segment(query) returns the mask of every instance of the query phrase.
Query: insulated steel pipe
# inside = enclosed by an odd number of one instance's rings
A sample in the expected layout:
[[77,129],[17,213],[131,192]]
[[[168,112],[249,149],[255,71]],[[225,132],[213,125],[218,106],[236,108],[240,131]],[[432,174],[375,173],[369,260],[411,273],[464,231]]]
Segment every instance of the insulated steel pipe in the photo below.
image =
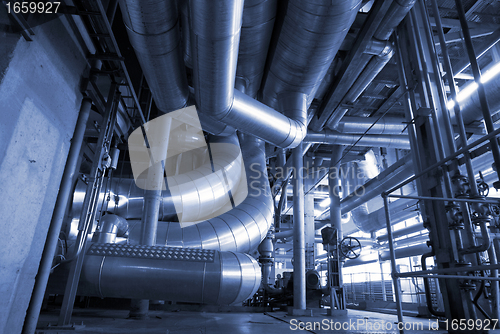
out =
[[306,269],[305,258],[305,238],[304,209],[304,175],[302,147],[300,143],[293,151],[292,155],[294,172],[293,177],[294,184],[293,211],[293,231],[294,235],[293,244],[294,270],[293,268],[293,303],[294,309],[302,310],[306,310],[306,288],[305,273]]
[[159,224],[159,229],[156,243],[169,246],[198,248],[240,252],[247,253],[255,250],[260,243],[265,238],[273,220],[274,209],[267,176],[264,142],[250,135],[241,135],[240,139],[242,156],[245,166],[246,179],[242,180],[246,185],[248,192],[247,198],[240,198],[243,193],[236,188],[232,193],[236,206],[228,211],[225,207],[217,217],[192,224],[183,228],[179,223],[172,222]]
[[[424,253],[429,251],[429,247],[425,244],[421,244],[419,245],[411,246],[395,249],[395,253],[396,259],[405,258],[409,257],[422,255]],[[344,267],[349,267],[368,264],[369,263],[374,263],[379,261],[379,258],[368,259],[364,259],[361,257],[356,259],[346,261]],[[386,261],[390,260],[390,256],[389,251],[384,251],[380,257],[380,261]]]
[[[369,213],[366,206],[359,206],[351,211],[351,215],[353,222],[357,228],[366,233],[373,232],[385,228],[385,212],[383,207],[379,208],[379,209]],[[398,200],[390,205],[391,216],[394,218],[390,221],[394,224],[413,218],[419,215],[419,212],[417,208],[411,208],[412,206],[416,206],[417,200]],[[420,225],[420,230],[424,229]]]
[[341,201],[342,208],[342,212],[349,212],[358,206],[379,195],[383,192],[394,186],[399,184],[409,178],[414,174],[413,165],[411,162],[411,155],[408,154],[386,169],[376,177],[371,179],[367,182],[359,189],[350,194]]
[[183,67],[179,27],[178,12],[175,0],[160,1],[148,0],[120,0],[120,6],[131,44],[132,44],[157,106],[163,113],[179,109],[186,106],[189,94],[186,74]]
[[414,5],[417,0],[394,0],[388,10],[381,23],[378,27],[374,34],[374,37],[380,40],[388,40],[394,30],[405,17]]
[[259,264],[251,257],[246,254],[208,250],[185,249],[156,246],[140,246],[109,244],[93,244],[90,248],[85,259],[78,291],[80,295],[112,298],[155,299],[184,302],[224,305],[239,303],[253,296],[260,286],[261,277]]
[[93,236],[93,241],[97,243],[114,243],[117,237],[124,237],[128,235],[129,226],[126,219],[116,215],[112,214],[106,214],[99,220],[99,225]]
[[[128,33],[129,39],[134,49],[149,87],[154,98],[156,105],[161,112],[165,113],[183,108],[188,105],[189,92],[182,54],[182,45],[180,35],[176,1],[172,0],[161,1],[147,0],[120,0],[120,6],[124,22]],[[199,115],[201,124],[204,130],[215,135],[222,135],[234,132],[231,128],[206,115]],[[189,22],[184,16],[183,27],[185,34],[189,32]],[[186,60],[190,61],[190,46],[185,46]],[[186,5],[182,5],[182,11],[187,12]],[[190,42],[187,38],[184,43]]]
[[195,97],[197,106],[200,111],[245,133],[251,134],[268,142],[280,147],[295,147],[301,142],[306,130],[301,118],[297,119],[291,119],[234,89],[240,33],[242,22],[243,1],[218,0],[214,2],[208,2],[200,0],[190,0],[190,14],[191,24]]
[[243,86],[240,90],[251,97],[255,98],[259,89],[260,88],[272,33],[274,26],[277,8],[277,0],[245,0],[244,5],[240,41],[239,45],[238,62],[236,72],[236,78],[243,81]]
[[[174,168],[179,170],[181,165],[188,165],[183,163],[183,157],[194,166],[194,170],[184,170],[183,174],[166,177],[164,182],[170,186],[183,185],[177,188],[174,196],[170,190],[162,190],[158,220],[175,220],[177,215],[183,214],[183,221],[197,221],[215,217],[217,213],[227,202],[229,190],[234,193],[242,178],[244,179],[242,155],[235,133],[233,136],[219,137],[211,137],[212,142],[210,144],[211,156],[204,150],[192,150],[174,158],[174,160],[182,163]],[[144,203],[144,190],[137,187],[133,179],[123,179],[115,178],[111,183],[109,196],[112,200],[108,207],[109,211],[127,219],[138,219],[142,218]],[[74,217],[80,212],[86,186],[83,182],[78,183],[73,198],[72,209]],[[226,141],[234,140],[234,145],[220,144],[215,141],[222,141],[224,137]],[[174,203],[181,203],[181,205],[174,205]],[[106,196],[103,192],[102,197]]]
[[312,101],[321,81],[325,76],[338,50],[354,20],[361,4],[361,0],[339,0],[335,1],[325,0],[304,1],[300,0],[292,0],[287,2],[287,10],[280,31],[276,48],[271,55],[269,71],[263,87],[263,102],[275,109],[278,104],[278,94],[285,92],[300,92],[307,96],[308,107]]
[[304,142],[315,143],[335,144],[340,145],[351,145],[375,147],[382,147],[404,149],[410,149],[409,139],[407,135],[361,135],[340,133],[333,130],[326,129],[319,132],[314,132],[310,131],[304,138]]
[[[388,135],[403,134],[407,126],[405,118],[391,117],[384,117],[378,120],[373,117],[366,117],[344,116],[337,127],[336,130],[341,133],[351,133],[362,134],[368,131],[367,135]],[[373,124],[376,120],[378,121],[374,124]]]
[[71,194],[74,175],[77,171],[79,157],[84,137],[87,122],[89,117],[92,104],[92,100],[88,98],[83,98],[80,110],[64,170],[58,195],[56,201],[46,240],[34,286],[32,296],[27,311],[23,330],[23,334],[31,334],[35,332],[36,327],[46,288],[57,246],[62,224]]

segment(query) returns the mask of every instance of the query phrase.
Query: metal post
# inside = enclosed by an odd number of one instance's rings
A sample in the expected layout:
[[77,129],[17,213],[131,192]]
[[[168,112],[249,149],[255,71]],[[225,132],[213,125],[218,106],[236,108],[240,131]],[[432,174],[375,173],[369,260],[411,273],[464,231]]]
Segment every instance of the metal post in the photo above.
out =
[[109,93],[106,106],[106,110],[97,144],[90,175],[79,224],[79,230],[73,254],[74,258],[72,262],[66,285],[63,301],[58,322],[58,326],[64,326],[70,323],[72,313],[85,253],[85,246],[88,239],[88,235],[91,231],[93,226],[97,205],[99,195],[103,180],[103,175],[106,168],[102,163],[105,152],[110,150],[109,148],[113,134],[116,121],[119,94],[116,84],[112,84]]
[[[336,242],[338,246],[343,237],[342,226],[339,184],[338,185],[340,171],[339,167],[343,152],[345,147],[340,145],[334,145],[332,148],[332,154],[330,162],[329,179],[328,178],[329,185],[330,207],[330,219],[331,227],[335,229],[337,237]],[[334,294],[338,294],[337,299],[339,302],[339,309],[345,309],[345,302],[343,296],[342,262],[337,258],[335,259],[338,263],[337,273],[338,277],[338,291],[330,286],[331,288],[330,295],[331,303],[334,299]],[[333,303],[331,309],[333,313]],[[333,267],[332,269],[330,273],[333,273]],[[337,256],[339,253],[337,249]]]
[[[150,188],[144,191],[144,204],[142,220],[141,239],[141,244],[151,246],[156,245],[157,230],[162,194],[162,189],[164,182],[164,164],[161,162],[157,162],[147,170],[147,183]],[[148,318],[149,304],[149,300],[145,299],[135,299],[131,301],[131,307],[129,315],[130,318],[143,319]],[[172,120],[171,118],[166,118],[164,123],[165,127],[163,131],[169,134]],[[167,134],[167,142],[164,143],[164,147],[168,148],[168,140],[169,136]]]
[[65,212],[71,195],[72,187],[72,182],[74,175],[77,171],[79,157],[84,137],[87,122],[89,117],[92,101],[90,98],[84,97],[82,102],[79,114],[67,159],[61,182],[60,188],[55,205],[53,214],[47,236],[31,299],[27,312],[23,329],[23,334],[31,334],[35,332],[36,327],[51,268],[56,250],[59,236]]
[[306,310],[306,294],[305,271],[305,260],[304,207],[303,171],[304,173],[302,148],[303,144],[299,144],[293,151],[292,155],[293,159],[294,186],[293,209],[293,223],[294,241],[293,243],[294,269],[293,283],[294,287],[294,309],[301,310]]
[[379,259],[380,273],[381,277],[382,293],[383,301],[387,301],[387,293],[385,283],[383,267],[383,263],[380,259],[380,253],[379,255]]
[[[388,198],[386,194],[382,194],[382,196],[384,201],[385,217],[386,215],[387,232],[390,255],[392,274],[394,292],[395,292],[397,311],[398,322],[402,324],[403,322],[402,306],[401,299],[401,289],[396,263],[396,257],[394,248],[392,232],[391,221]],[[403,334],[404,330],[400,328],[400,333]]]

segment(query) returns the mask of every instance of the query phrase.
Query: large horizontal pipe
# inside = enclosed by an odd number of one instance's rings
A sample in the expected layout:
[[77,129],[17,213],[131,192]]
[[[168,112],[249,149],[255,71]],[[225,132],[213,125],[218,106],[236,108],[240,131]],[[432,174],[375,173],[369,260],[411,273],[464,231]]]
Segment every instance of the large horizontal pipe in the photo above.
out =
[[404,118],[392,117],[384,117],[380,119],[372,117],[366,117],[344,116],[336,129],[339,133],[352,133],[361,134],[366,133],[370,135],[381,134],[387,135],[402,134],[407,127],[406,121]]
[[[129,39],[134,49],[149,87],[154,98],[155,104],[161,112],[165,113],[185,107],[188,103],[189,93],[186,74],[182,57],[182,51],[176,2],[172,0],[160,1],[120,0],[120,5],[124,22],[128,33]],[[200,121],[204,130],[215,135],[224,135],[232,133],[234,129],[206,115],[199,115]],[[188,24],[185,20],[183,29],[186,35]],[[186,48],[186,53],[190,50]],[[189,54],[186,59],[190,59]]]
[[319,132],[315,132],[309,131],[309,132],[304,139],[304,142],[329,144],[344,145],[353,145],[375,147],[382,147],[404,149],[410,149],[409,139],[407,135],[364,135],[364,136],[353,134],[346,134],[331,130],[326,129]]
[[[386,227],[386,219],[384,207],[370,213],[367,212],[365,206],[359,206],[351,211],[351,216],[354,223],[360,230],[367,233],[377,231]],[[390,206],[391,214],[391,224],[395,224],[415,217],[419,215],[419,211],[416,207],[417,200],[411,200],[401,199],[396,201]]]
[[[482,72],[483,78],[488,71],[492,71],[496,73],[496,75],[488,81],[483,84],[488,100],[489,108],[494,122],[498,121],[499,118],[497,114],[500,110],[500,65],[497,63],[490,66]],[[478,95],[475,91],[463,101],[459,103],[463,118],[464,124],[468,125],[476,121],[483,119],[483,115]],[[465,87],[461,87],[461,91],[465,91]],[[460,92],[458,95],[460,99]],[[474,84],[473,82],[468,85]]]
[[[397,260],[398,259],[415,256],[419,256],[428,251],[429,251],[429,247],[425,244],[421,244],[419,245],[411,246],[398,249],[395,250]],[[352,260],[347,260],[343,267],[349,267],[368,264],[373,263],[380,261],[377,258],[371,259],[364,259],[360,257]],[[388,249],[380,254],[380,260],[382,261],[386,261],[390,260],[390,255]]]
[[182,54],[180,42],[180,35],[176,2],[172,0],[160,1],[119,0],[123,18],[130,40],[157,105],[160,110],[167,112],[182,108],[186,106],[189,94],[186,74],[183,66],[179,66],[182,62]]
[[379,196],[385,191],[405,180],[411,177],[414,173],[413,165],[411,162],[411,155],[408,154],[386,169],[376,177],[371,179],[362,186],[361,188],[354,191],[341,201],[342,213],[344,214],[352,210],[362,204],[377,196]]
[[93,244],[89,250],[84,262],[78,291],[79,295],[100,297],[149,299],[223,305],[239,303],[253,296],[260,286],[261,277],[259,264],[249,255],[238,253],[153,246],[142,246],[107,244]]
[[[422,224],[417,224],[392,232],[393,238],[396,238],[414,233],[422,231],[425,229]],[[377,237],[377,241],[380,242],[384,242],[388,240],[388,238],[387,234]]]

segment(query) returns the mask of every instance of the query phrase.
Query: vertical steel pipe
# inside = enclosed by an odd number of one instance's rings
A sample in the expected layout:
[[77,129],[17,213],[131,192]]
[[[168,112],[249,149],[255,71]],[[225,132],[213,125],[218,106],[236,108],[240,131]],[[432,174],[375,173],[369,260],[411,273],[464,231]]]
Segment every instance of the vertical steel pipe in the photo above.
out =
[[306,310],[306,293],[305,270],[305,237],[304,214],[304,201],[303,176],[304,168],[303,163],[302,144],[299,144],[293,151],[292,155],[293,163],[294,182],[293,213],[293,230],[294,234],[293,247],[294,264],[293,289],[294,300],[293,305],[295,309]]
[[[398,273],[396,262],[396,256],[394,246],[394,242],[392,234],[391,218],[390,214],[388,198],[386,194],[382,194],[384,205],[386,217],[387,232],[389,248],[390,253],[391,267],[393,283],[394,292],[395,292],[398,322],[403,323],[402,305],[401,296],[401,287],[399,279],[397,275]],[[403,334],[404,330],[400,328],[400,333]]]
[[[162,200],[162,192],[164,185],[164,168],[163,161],[156,163],[149,168],[147,177],[148,189],[144,189],[144,205],[142,218],[141,241],[142,245],[152,246],[156,245],[156,237],[157,233],[160,207]],[[149,300],[145,299],[139,300],[132,300],[129,317],[142,319],[148,317],[149,305]],[[172,118],[168,118],[165,122],[163,130],[166,134],[165,137],[166,139],[163,144],[165,151],[160,153],[160,156],[167,156],[166,150],[169,144],[169,136],[172,120]]]
[[89,117],[92,101],[90,98],[85,97],[82,102],[79,114],[62,178],[60,188],[55,205],[54,210],[41,259],[30,303],[27,312],[23,329],[23,334],[31,334],[35,332],[38,319],[50,272],[57,246],[59,235],[68,203],[71,197],[72,189],[72,183],[74,175],[77,170],[79,157],[84,137],[87,122]]
[[[340,189],[339,185],[340,173],[340,164],[345,146],[335,145],[332,148],[328,181],[329,183],[330,211],[330,219],[331,227],[336,230],[337,239],[336,241],[338,245],[343,238],[342,227],[342,218],[340,198]],[[334,294],[337,293],[333,287],[332,289],[333,283],[332,270],[329,258],[328,262],[330,266],[328,272],[330,276],[329,278],[330,282],[329,286],[330,288],[330,298],[331,312],[334,306]],[[338,273],[338,285],[342,291],[343,282],[342,275],[342,262],[339,260]],[[345,304],[341,302],[341,306],[345,306]]]
[[[487,132],[490,133],[495,130],[490,111],[485,89],[483,84],[481,81],[481,75],[479,66],[476,57],[467,21],[464,10],[463,5],[461,0],[455,0],[456,7],[460,22],[468,56],[470,61],[470,66],[474,76],[474,79],[477,85],[477,91],[479,98],[482,112]],[[490,141],[491,150],[495,161],[497,175],[500,180],[500,149],[496,138],[491,138]]]
[[[436,0],[431,0],[431,3],[433,11],[440,45],[443,58],[444,67],[450,90],[452,100],[456,102],[454,108],[456,121],[459,131],[461,147],[467,146],[467,136],[461,110],[460,106],[457,100],[457,91],[455,83],[450,59],[446,44],[445,38],[440,15],[439,14],[438,5]],[[465,152],[464,154],[467,173],[469,180],[469,184],[471,188],[471,195],[476,196],[478,193],[477,184],[475,180],[475,176],[469,152]],[[442,112],[447,113],[447,109]]]

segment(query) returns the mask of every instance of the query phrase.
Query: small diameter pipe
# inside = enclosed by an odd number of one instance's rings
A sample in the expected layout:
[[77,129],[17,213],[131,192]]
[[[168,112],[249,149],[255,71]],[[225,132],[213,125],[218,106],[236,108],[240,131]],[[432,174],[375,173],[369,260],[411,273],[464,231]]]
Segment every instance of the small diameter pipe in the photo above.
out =
[[[427,307],[430,313],[435,316],[440,317],[444,317],[446,316],[445,312],[438,311],[434,308],[432,304],[432,300],[430,290],[429,279],[428,275],[422,275],[423,280],[424,284],[425,294]],[[424,253],[421,258],[421,265],[423,270],[427,270],[426,259],[434,256],[434,252],[427,252],[429,253]]]

